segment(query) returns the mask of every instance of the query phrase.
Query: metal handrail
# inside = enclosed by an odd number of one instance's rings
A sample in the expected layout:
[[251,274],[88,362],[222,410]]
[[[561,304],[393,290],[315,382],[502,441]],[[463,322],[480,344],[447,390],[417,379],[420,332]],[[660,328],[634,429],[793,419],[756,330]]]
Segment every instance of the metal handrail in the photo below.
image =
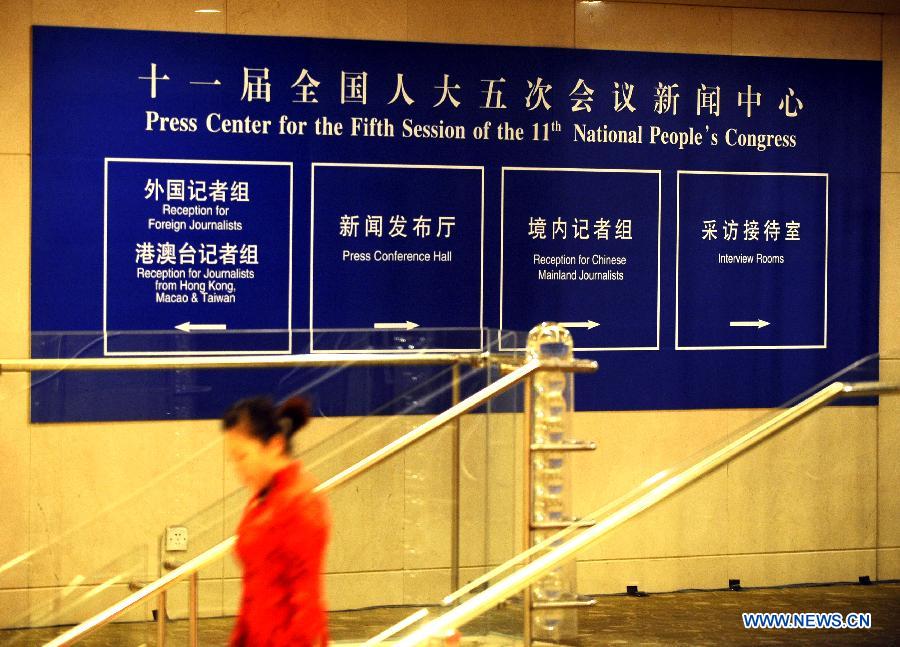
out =
[[[428,421],[315,487],[314,492],[325,492],[357,476],[440,428],[518,384],[539,370],[558,370],[576,372],[591,372],[597,369],[597,362],[585,360],[562,361],[554,360],[531,360]],[[45,645],[45,647],[59,647],[73,644],[152,596],[162,594],[180,581],[221,558],[230,551],[237,538],[232,536],[101,612],[67,631]]]
[[[581,550],[615,528],[719,467],[822,407],[838,398],[900,392],[900,383],[851,383],[835,382],[822,389],[713,451],[671,477],[665,478],[666,473],[650,479],[630,493],[617,501],[614,510],[588,528],[444,614],[425,624],[395,643],[396,647],[411,647],[422,644],[432,638],[448,635],[466,623],[537,581]],[[605,505],[598,514],[610,507]]]
[[236,357],[151,357],[138,359],[114,357],[92,358],[40,358],[36,359],[0,358],[0,374],[7,372],[25,372],[79,370],[99,371],[110,370],[224,369],[239,368],[320,367],[346,365],[362,366],[383,365],[446,365],[458,363],[487,361],[489,356],[496,356],[496,353],[431,353],[423,352],[418,354],[398,353],[320,353],[271,356],[267,355],[251,355]]

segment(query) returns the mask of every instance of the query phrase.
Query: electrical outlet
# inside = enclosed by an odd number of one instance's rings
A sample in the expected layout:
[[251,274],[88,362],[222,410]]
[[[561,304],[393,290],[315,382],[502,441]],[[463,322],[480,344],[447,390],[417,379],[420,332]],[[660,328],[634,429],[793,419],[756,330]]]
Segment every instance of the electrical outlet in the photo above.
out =
[[188,550],[188,529],[184,526],[170,526],[166,528],[166,552],[182,552]]

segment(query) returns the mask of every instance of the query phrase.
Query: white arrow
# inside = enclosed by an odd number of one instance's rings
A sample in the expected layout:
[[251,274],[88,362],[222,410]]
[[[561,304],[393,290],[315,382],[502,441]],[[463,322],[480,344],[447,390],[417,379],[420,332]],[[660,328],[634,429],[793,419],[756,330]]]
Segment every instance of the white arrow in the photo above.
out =
[[755,327],[758,329],[760,329],[771,324],[768,322],[760,319],[756,321],[731,321],[730,324],[731,327]]
[[189,333],[193,331],[207,331],[226,330],[226,324],[193,324],[188,321],[174,327],[177,329]]
[[212,82],[189,82],[189,84],[196,85],[217,85],[215,86],[221,85],[220,81],[217,79]]
[[410,330],[419,327],[419,324],[409,321],[404,322],[384,323],[375,323],[374,326],[375,329],[397,329]]
[[560,325],[567,328],[583,328],[592,329],[600,325],[599,323],[591,320],[586,321],[578,322],[559,322],[559,326]]

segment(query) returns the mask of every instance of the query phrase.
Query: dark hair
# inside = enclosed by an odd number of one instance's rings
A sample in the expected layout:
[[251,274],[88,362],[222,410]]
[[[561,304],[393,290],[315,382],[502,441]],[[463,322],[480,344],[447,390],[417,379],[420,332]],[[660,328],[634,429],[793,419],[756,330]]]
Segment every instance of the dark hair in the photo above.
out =
[[275,405],[270,397],[258,396],[239,400],[223,416],[223,429],[227,431],[243,421],[247,421],[251,437],[264,443],[278,435],[285,436],[285,453],[291,453],[290,441],[293,435],[308,422],[310,415],[310,406],[306,399],[295,395],[279,405]]

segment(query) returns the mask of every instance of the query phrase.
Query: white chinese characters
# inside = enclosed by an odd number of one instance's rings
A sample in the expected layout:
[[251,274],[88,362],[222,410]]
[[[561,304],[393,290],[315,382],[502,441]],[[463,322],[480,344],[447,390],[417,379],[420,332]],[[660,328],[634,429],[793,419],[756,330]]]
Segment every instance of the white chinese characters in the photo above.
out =
[[338,233],[341,238],[380,238],[385,237],[392,238],[450,238],[456,226],[456,216],[440,216],[436,218],[420,215],[410,219],[398,213],[387,218],[379,214],[367,214],[363,221],[358,214],[342,214],[338,221]]
[[148,178],[144,186],[144,199],[157,202],[162,199],[167,201],[214,202],[249,202],[249,181],[233,181],[229,183],[217,179],[210,182],[204,180],[169,178],[164,183],[158,178]]
[[793,241],[800,241],[800,222],[792,219],[783,223],[779,220],[773,219],[758,220],[749,218],[740,223],[730,218],[720,221],[713,219],[702,221],[700,235],[702,240],[749,241],[778,242],[778,240]]
[[135,244],[135,265],[174,265],[179,266],[208,265],[259,265],[258,244],[243,244],[225,243],[221,244],[209,243],[199,243],[195,246],[189,242],[185,242],[176,250],[176,244],[169,242],[160,242],[142,241]]
[[533,240],[568,240],[571,233],[571,240],[610,240],[611,232],[613,240],[633,240],[633,230],[632,219],[616,219],[613,223],[612,219],[598,218],[593,220],[586,218],[573,218],[567,221],[561,217],[551,220],[549,234],[547,229],[548,222],[547,218],[531,216],[528,223],[529,228],[528,233],[529,238]]

